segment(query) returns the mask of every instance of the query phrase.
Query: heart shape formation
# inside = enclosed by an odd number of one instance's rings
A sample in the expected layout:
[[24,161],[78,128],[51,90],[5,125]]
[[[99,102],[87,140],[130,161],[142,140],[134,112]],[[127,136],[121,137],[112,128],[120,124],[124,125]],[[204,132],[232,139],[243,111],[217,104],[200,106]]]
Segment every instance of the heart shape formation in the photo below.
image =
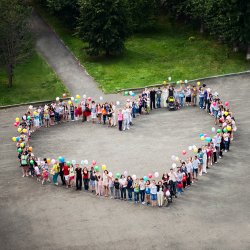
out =
[[[172,197],[178,193],[182,193],[184,189],[192,184],[198,174],[206,173],[206,170],[209,164],[217,163],[217,157],[222,155],[223,151],[227,152],[229,148],[233,133],[236,129],[235,121],[229,109],[229,103],[222,104],[218,97],[218,93],[215,92],[209,101],[210,106],[207,110],[220,122],[222,129],[217,130],[213,127],[211,132],[217,132],[213,139],[205,134],[199,134],[201,140],[207,142],[208,145],[204,146],[202,150],[198,149],[195,145],[189,146],[188,149],[198,155],[192,161],[180,162],[181,166],[176,173],[177,165],[180,160],[177,156],[172,155],[172,169],[168,175],[163,176],[162,180],[156,184],[154,180],[152,182],[153,177],[159,178],[159,172],[149,173],[138,180],[135,174],[127,180],[128,171],[124,170],[123,174],[117,173],[114,175],[107,171],[107,167],[103,164],[100,169],[95,160],[92,163],[90,169],[85,168],[83,172],[75,161],[65,161],[64,157],[59,157],[58,160],[46,158],[42,161],[34,156],[32,147],[29,144],[29,138],[32,128],[32,123],[36,123],[36,117],[43,112],[46,127],[48,104],[42,110],[32,111],[33,107],[29,107],[29,111],[22,118],[22,122],[18,117],[13,125],[19,128],[17,129],[21,136],[11,138],[16,144],[19,155],[20,162],[23,167],[24,175],[28,175],[29,170],[31,176],[36,176],[38,181],[42,180],[42,184],[50,180],[49,173],[53,176],[53,182],[58,186],[57,179],[59,173],[62,178],[62,184],[71,185],[75,179],[77,188],[81,188],[83,178],[85,190],[90,188],[99,195],[103,194],[106,196],[110,195],[120,199],[120,193],[126,200],[126,189],[130,200],[133,192],[135,202],[139,202],[139,193],[141,193],[141,201],[144,203],[146,193],[147,201],[156,206],[155,200],[158,199],[158,205],[162,206],[162,198],[165,197],[166,201],[172,201]],[[175,108],[182,104],[182,90],[174,99],[179,99],[181,103],[168,101],[168,109]],[[208,103],[204,100],[204,96],[200,95],[200,108],[204,108]],[[75,99],[73,96],[68,103],[71,107],[74,101],[78,104],[80,97],[78,94]],[[148,93],[146,93],[143,106],[148,113],[147,107],[151,104],[147,102]],[[108,117],[108,109],[106,115],[110,125],[115,125],[115,120]],[[74,114],[81,115],[81,110],[78,105],[78,108],[74,110]],[[90,164],[87,160],[81,160],[82,166]],[[91,114],[92,119],[98,119],[98,116]],[[187,151],[183,150],[181,155],[185,156]],[[91,102],[91,98],[82,97]],[[127,115],[126,110],[120,115]],[[205,91],[212,92],[208,87]],[[55,98],[58,103],[60,98]],[[119,194],[112,191],[116,191],[119,190]],[[103,118],[104,113],[100,112]],[[131,96],[136,96],[133,92]],[[119,111],[118,113],[118,123],[119,121]],[[118,178],[119,181],[113,180]],[[104,99],[100,96],[100,100]],[[201,105],[202,96],[203,100]],[[91,112],[91,108],[88,112]]]

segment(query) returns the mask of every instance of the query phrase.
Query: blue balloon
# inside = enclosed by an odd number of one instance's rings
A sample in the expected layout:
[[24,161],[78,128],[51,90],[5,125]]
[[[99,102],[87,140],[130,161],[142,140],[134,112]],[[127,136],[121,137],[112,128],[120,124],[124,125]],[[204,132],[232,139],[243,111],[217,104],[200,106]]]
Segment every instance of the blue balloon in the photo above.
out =
[[65,159],[64,158],[60,156],[58,159],[60,163],[64,163],[65,161]]
[[200,137],[204,136],[204,134],[199,134],[199,138]]
[[135,97],[137,95],[134,93],[132,93],[132,97]]
[[149,177],[145,176],[143,177],[144,181],[147,181],[149,179],[147,178]]
[[206,142],[210,142],[211,140],[211,138],[210,137],[206,137],[205,140]]
[[17,143],[20,139],[19,137],[16,137],[16,138]]

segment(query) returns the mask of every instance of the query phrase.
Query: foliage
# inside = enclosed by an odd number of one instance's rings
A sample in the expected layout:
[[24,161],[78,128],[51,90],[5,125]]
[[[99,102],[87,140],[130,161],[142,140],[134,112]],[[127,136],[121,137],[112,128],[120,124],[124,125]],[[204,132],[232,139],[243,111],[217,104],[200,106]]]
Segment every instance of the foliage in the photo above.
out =
[[13,0],[10,5],[9,0],[1,0],[0,3],[0,54],[1,62],[6,68],[8,76],[8,83],[10,88],[12,85],[14,70],[15,65],[29,55],[32,50],[33,46],[32,42],[32,38],[28,21],[31,14],[31,9],[23,4],[17,0]]
[[79,0],[80,8],[80,16],[78,20],[77,34],[78,34],[80,38],[88,42],[89,44],[88,53],[91,55],[98,55],[104,52],[108,56],[113,53],[119,53],[123,51],[124,45],[124,41],[128,36],[130,31],[129,26],[129,17],[127,5],[125,0]]

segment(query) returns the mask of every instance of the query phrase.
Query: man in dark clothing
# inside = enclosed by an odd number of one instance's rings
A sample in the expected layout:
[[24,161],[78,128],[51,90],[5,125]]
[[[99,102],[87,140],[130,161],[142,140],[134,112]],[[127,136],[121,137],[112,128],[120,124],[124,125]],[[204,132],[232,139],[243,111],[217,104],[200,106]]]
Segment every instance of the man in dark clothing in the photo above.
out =
[[157,108],[161,108],[161,98],[162,92],[160,88],[160,86],[156,92],[157,102]]
[[76,175],[76,190],[81,190],[82,188],[82,168],[79,167],[79,164],[77,164],[75,169]]
[[150,107],[151,111],[154,107],[154,110],[156,108],[155,105],[155,98],[156,92],[154,88],[150,90]]
[[62,163],[59,163],[60,170],[59,174],[61,178],[62,184],[62,185],[66,185],[65,178],[64,179],[64,174],[63,170],[64,162],[60,162]]

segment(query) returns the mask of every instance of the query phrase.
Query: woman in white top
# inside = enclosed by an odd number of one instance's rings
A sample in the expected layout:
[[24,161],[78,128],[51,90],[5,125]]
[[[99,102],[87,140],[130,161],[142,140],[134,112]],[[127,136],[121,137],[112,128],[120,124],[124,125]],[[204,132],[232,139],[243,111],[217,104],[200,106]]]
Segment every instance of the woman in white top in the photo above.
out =
[[168,91],[167,87],[164,87],[162,93],[163,103],[163,107],[167,107],[167,101],[168,95]]
[[108,172],[106,169],[103,174],[103,181],[104,195],[106,197],[108,197],[109,187],[108,189],[109,185],[108,186],[109,182]]

